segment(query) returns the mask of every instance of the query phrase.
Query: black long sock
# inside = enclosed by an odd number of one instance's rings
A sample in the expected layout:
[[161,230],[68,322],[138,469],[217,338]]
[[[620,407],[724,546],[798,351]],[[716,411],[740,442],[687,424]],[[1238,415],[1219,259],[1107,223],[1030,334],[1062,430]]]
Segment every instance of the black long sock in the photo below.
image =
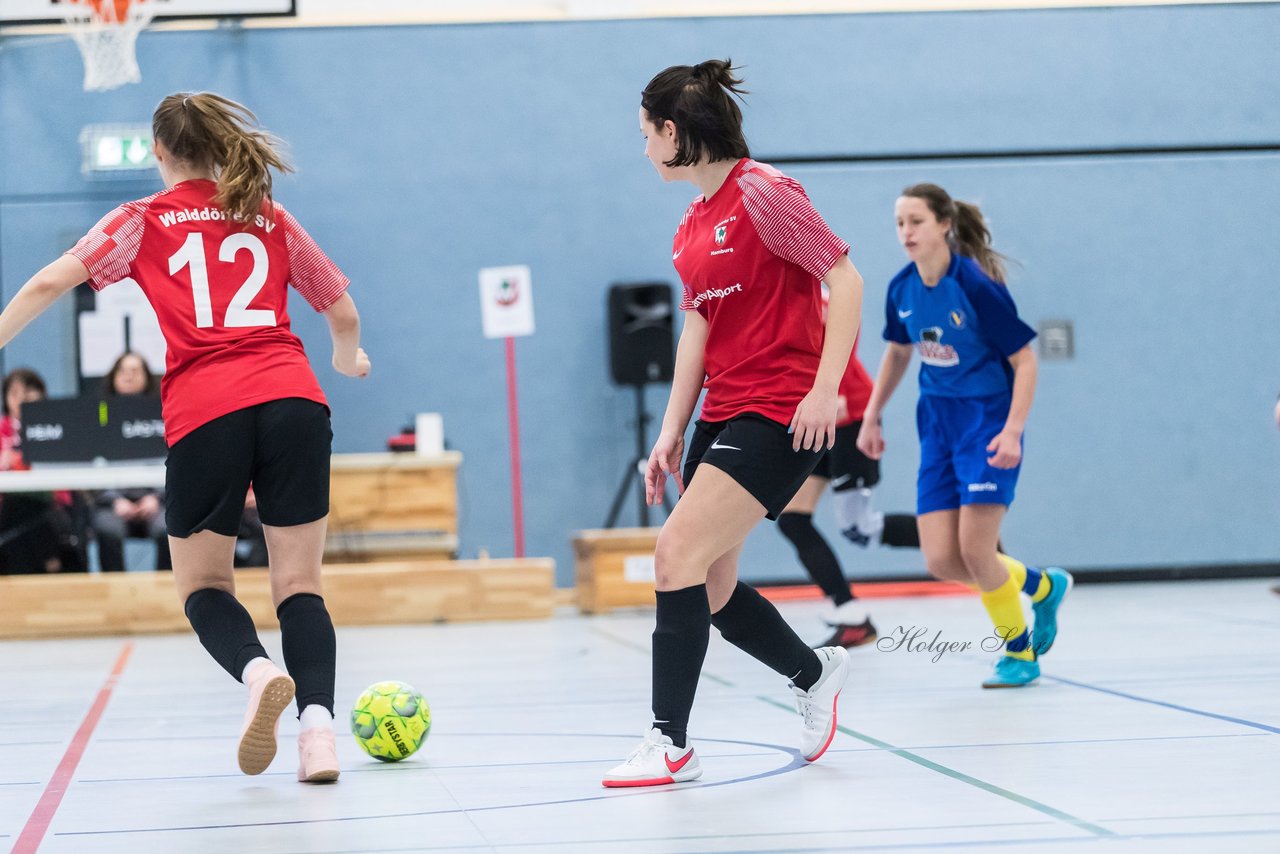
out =
[[821,675],[822,666],[815,652],[802,641],[785,621],[775,607],[752,587],[740,581],[723,609],[711,615],[711,621],[725,639],[780,674],[787,677],[803,690],[809,690]]
[[297,593],[281,602],[276,611],[281,626],[283,654],[286,667],[296,686],[296,700],[299,713],[309,705],[320,705],[333,714],[334,702],[336,657],[336,637],[332,621],[321,596],[309,593]]
[[269,657],[260,642],[251,616],[232,594],[215,588],[202,588],[192,593],[185,602],[185,612],[201,643],[214,659],[239,682],[246,665],[256,657]]
[[834,603],[838,607],[854,598],[849,585],[842,572],[837,558],[826,540],[812,523],[812,515],[807,513],[785,512],[778,517],[777,524],[783,534],[794,546],[801,562],[811,578]]
[[652,636],[652,703],[654,726],[670,738],[677,747],[686,747],[688,722],[709,641],[711,618],[705,583],[677,590],[657,592],[656,626]]
[[916,517],[912,514],[886,514],[884,518],[884,526],[881,541],[884,545],[892,547],[902,547],[920,549],[920,543]]

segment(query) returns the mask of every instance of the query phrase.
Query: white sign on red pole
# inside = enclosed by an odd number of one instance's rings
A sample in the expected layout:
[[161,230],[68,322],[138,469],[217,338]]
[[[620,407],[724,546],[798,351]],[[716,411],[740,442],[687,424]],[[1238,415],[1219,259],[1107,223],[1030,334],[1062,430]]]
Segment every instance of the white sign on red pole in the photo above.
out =
[[488,338],[506,338],[532,335],[535,331],[530,267],[520,265],[516,266],[483,268],[479,275],[484,336]]
[[485,338],[505,338],[507,378],[507,395],[511,452],[513,520],[515,555],[518,559],[524,557],[524,539],[516,364],[514,337],[532,335],[535,331],[530,267],[519,265],[480,269],[479,286],[482,310],[482,324]]

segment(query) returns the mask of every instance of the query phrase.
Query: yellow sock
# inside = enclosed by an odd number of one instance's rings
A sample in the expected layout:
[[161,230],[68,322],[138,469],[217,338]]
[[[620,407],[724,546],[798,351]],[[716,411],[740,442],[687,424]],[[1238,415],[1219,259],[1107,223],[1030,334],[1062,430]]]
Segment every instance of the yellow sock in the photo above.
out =
[[1030,639],[1027,622],[1019,596],[1020,588],[1012,576],[999,587],[981,594],[982,602],[994,624],[998,635],[1005,640],[1005,650],[1007,655],[1024,660],[1034,660],[1035,656],[1030,646]]
[[1029,568],[1016,558],[1003,554],[997,554],[1001,561],[1009,572],[1010,576],[1020,591],[1028,594],[1033,602],[1037,603],[1041,601],[1048,595],[1051,585],[1049,579],[1037,569]]

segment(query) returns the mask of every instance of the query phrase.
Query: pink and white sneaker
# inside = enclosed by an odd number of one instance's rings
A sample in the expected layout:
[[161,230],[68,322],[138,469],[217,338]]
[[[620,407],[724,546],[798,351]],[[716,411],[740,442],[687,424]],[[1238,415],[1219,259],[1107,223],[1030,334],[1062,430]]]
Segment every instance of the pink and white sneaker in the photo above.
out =
[[315,727],[301,732],[298,739],[299,761],[298,780],[302,782],[320,783],[336,781],[341,773],[336,753],[336,744],[334,731],[327,727]]
[[801,751],[807,761],[815,761],[827,750],[836,732],[838,698],[848,675],[849,665],[849,656],[846,649],[837,646],[821,648],[815,651],[822,664],[822,675],[809,691],[805,691],[792,684],[791,688],[796,698],[797,709],[802,718]]
[[661,785],[694,780],[701,776],[702,770],[691,744],[682,749],[675,746],[670,738],[656,728],[651,728],[641,743],[623,763],[613,768],[603,777],[602,784],[606,787],[635,787]]
[[238,763],[243,773],[250,775],[260,774],[269,766],[275,755],[277,747],[276,740],[280,716],[294,698],[295,688],[293,680],[273,663],[268,661],[253,668],[245,679],[249,691],[248,704],[243,728],[238,747]]

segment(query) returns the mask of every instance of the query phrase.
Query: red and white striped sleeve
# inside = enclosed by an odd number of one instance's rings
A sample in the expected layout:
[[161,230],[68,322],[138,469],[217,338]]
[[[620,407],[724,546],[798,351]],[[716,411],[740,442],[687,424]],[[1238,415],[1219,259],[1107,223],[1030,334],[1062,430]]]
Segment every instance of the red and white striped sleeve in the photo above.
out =
[[281,206],[277,206],[277,213],[283,221],[290,266],[290,283],[317,312],[323,312],[333,305],[346,291],[350,282],[334,262],[329,259],[314,240],[302,227],[293,216]]
[[774,255],[799,266],[820,280],[829,272],[839,259],[849,251],[849,244],[833,233],[813,206],[799,183],[775,170],[748,170],[739,177],[745,208],[763,243]]
[[145,222],[144,216],[151,197],[143,200],[126,203],[107,214],[67,252],[84,264],[90,273],[89,284],[96,291],[131,276],[132,265],[139,253]]

